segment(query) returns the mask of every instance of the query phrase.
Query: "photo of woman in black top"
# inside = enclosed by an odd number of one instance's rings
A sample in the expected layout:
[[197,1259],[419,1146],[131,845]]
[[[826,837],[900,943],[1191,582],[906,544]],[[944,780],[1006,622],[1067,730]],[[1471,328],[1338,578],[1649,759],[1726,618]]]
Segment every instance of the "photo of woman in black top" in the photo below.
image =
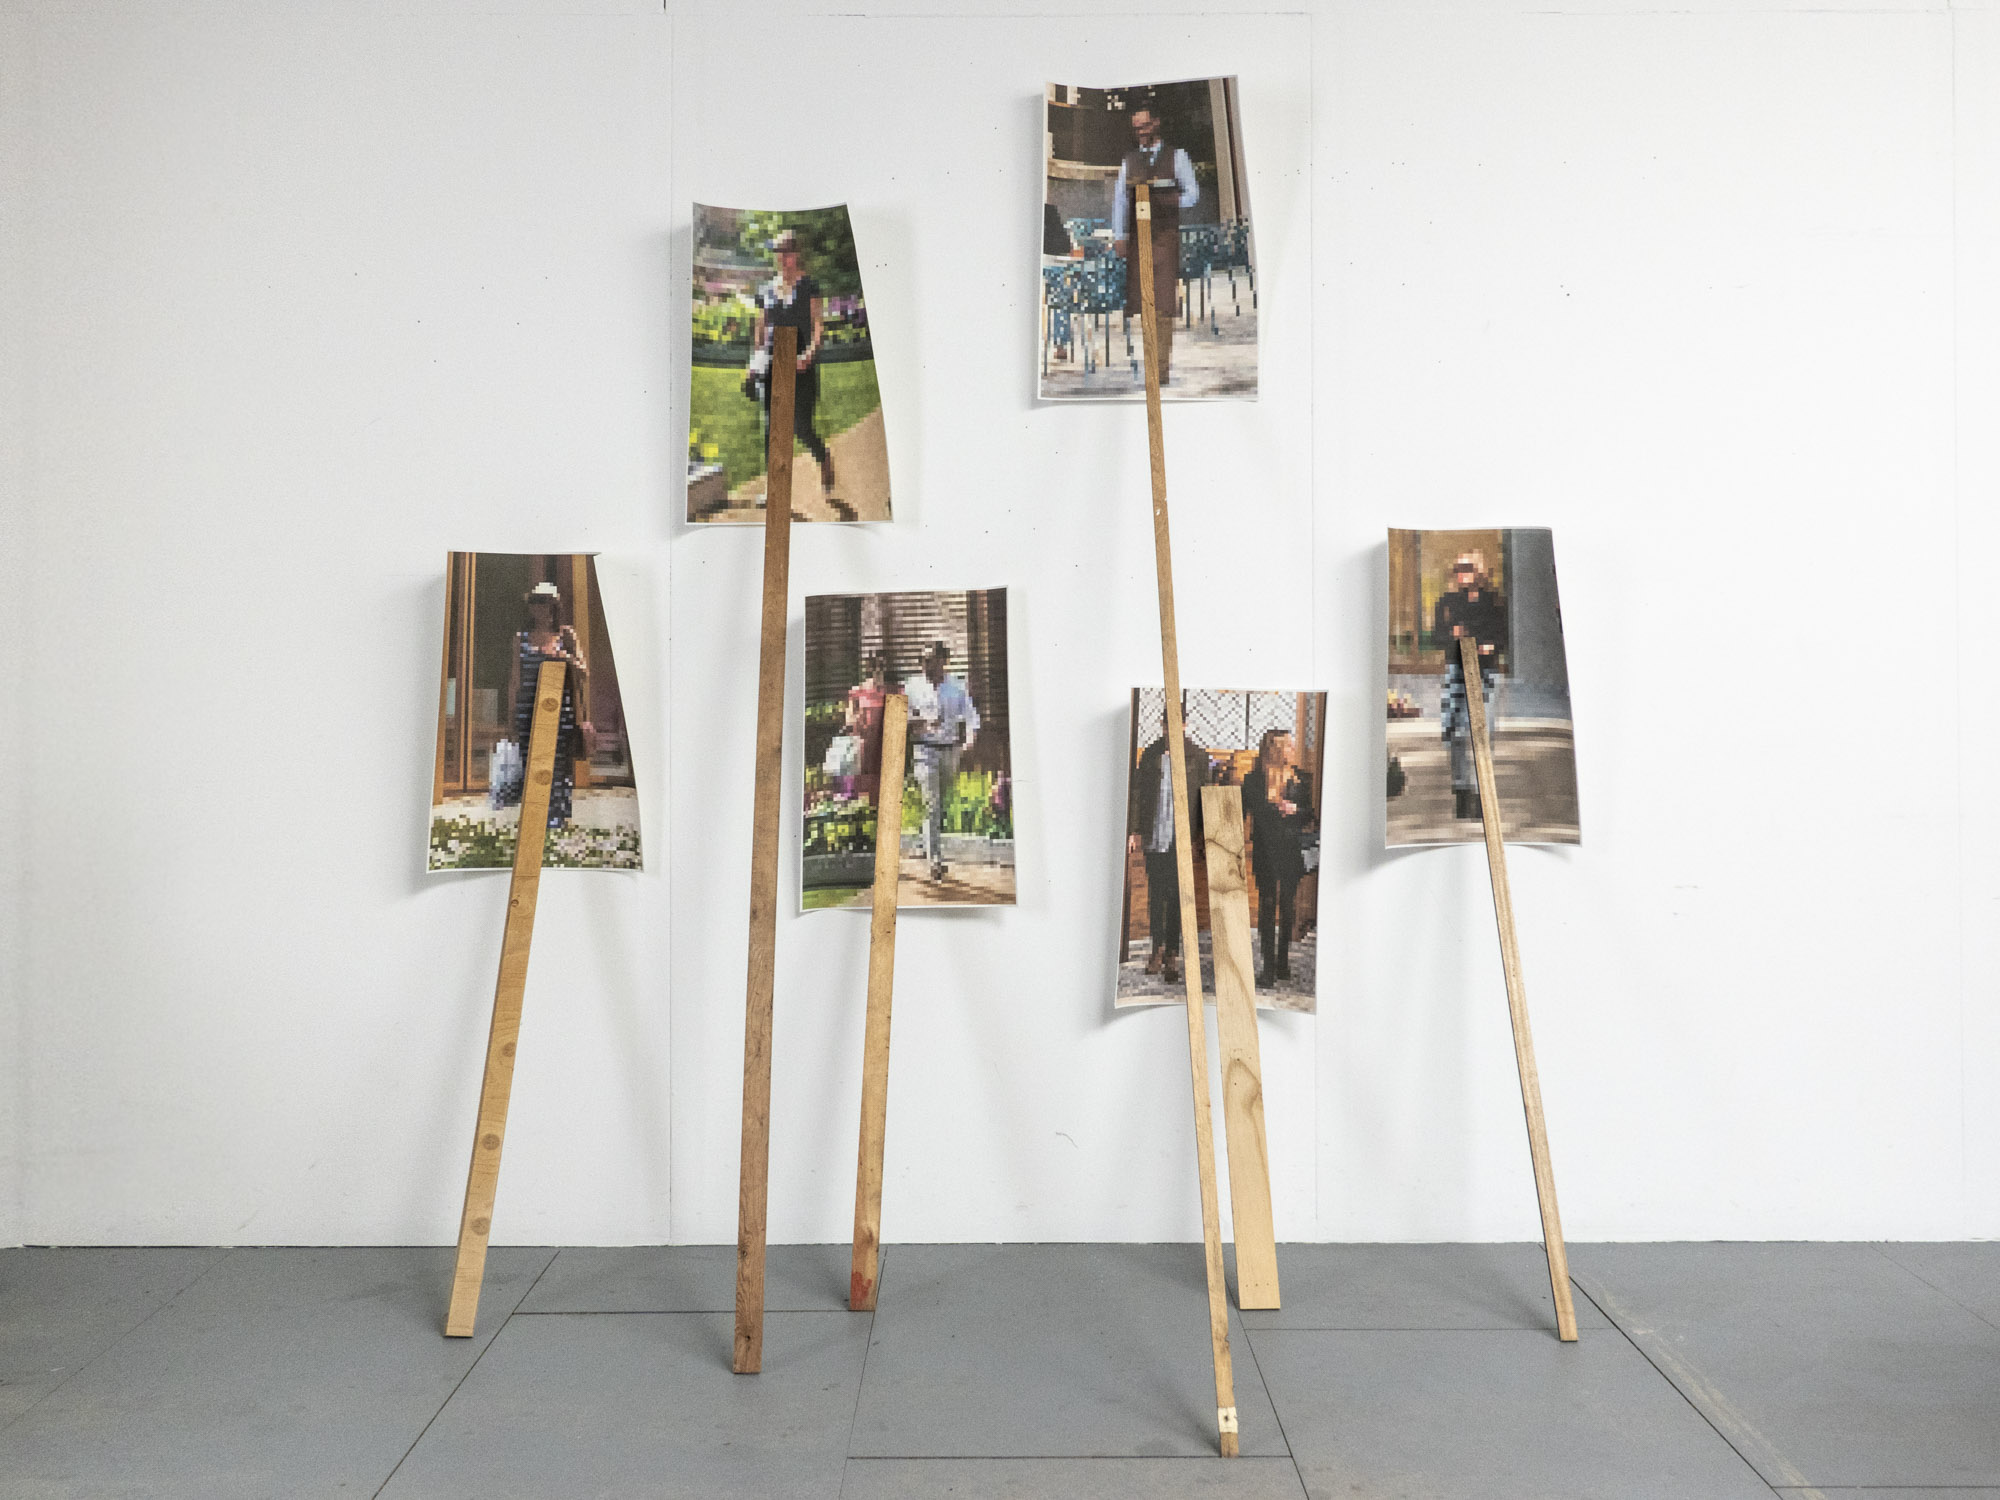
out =
[[[820,467],[823,491],[830,497],[835,487],[834,461],[827,445],[817,432],[815,419],[819,390],[818,356],[824,339],[824,308],[820,286],[805,269],[795,232],[784,228],[767,245],[777,258],[777,275],[757,289],[758,308],[751,342],[769,359],[774,357],[776,329],[788,326],[797,330],[797,369],[793,426],[795,439],[810,452]],[[770,414],[770,381],[759,382],[763,413],[763,429],[768,446]]]
[[1260,742],[1256,765],[1244,779],[1241,795],[1245,822],[1250,831],[1253,872],[1258,892],[1258,921],[1263,967],[1256,980],[1258,988],[1272,988],[1278,981],[1291,979],[1290,956],[1297,890],[1305,869],[1302,839],[1316,828],[1310,790],[1297,767],[1293,736],[1286,729],[1267,729]]

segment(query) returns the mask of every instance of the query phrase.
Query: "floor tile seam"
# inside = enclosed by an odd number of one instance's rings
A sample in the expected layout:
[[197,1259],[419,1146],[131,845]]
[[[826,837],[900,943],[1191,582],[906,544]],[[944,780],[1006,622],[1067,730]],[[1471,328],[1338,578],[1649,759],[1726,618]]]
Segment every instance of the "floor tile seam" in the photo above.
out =
[[[1396,1334],[1445,1333],[1456,1334],[1498,1334],[1521,1333],[1543,1335],[1554,1331],[1554,1321],[1552,1317],[1549,1324],[1500,1326],[1488,1325],[1461,1326],[1445,1325],[1275,1325],[1259,1323],[1255,1331],[1265,1334],[1315,1333],[1373,1333]],[[1610,1332],[1611,1328],[1584,1324],[1580,1332]]]
[[1897,1258],[1894,1254],[1878,1245],[1872,1247],[1889,1262],[1927,1287],[1935,1291],[1979,1321],[2000,1331],[2000,1325],[1980,1311],[1965,1303],[1919,1271]]
[[[1310,1490],[1305,1481],[1296,1454],[1293,1449],[1274,1395],[1261,1369],[1261,1361],[1255,1349],[1249,1325],[1240,1321],[1240,1309],[1238,1326],[1242,1333],[1242,1341],[1276,1423],[1285,1450],[1284,1455],[1290,1462],[1298,1482],[1301,1496],[1310,1496]],[[1239,1412],[1241,1403],[1239,1395]]]
[[1011,1452],[1007,1453],[873,1453],[848,1455],[847,1464],[880,1462],[993,1463],[1010,1462],[1033,1463],[1123,1463],[1146,1462],[1205,1463],[1235,1463],[1244,1460],[1290,1464],[1297,1473],[1296,1461],[1287,1454],[1277,1453],[1240,1454],[1236,1459],[1223,1459],[1213,1447],[1202,1452],[1182,1453],[1064,1453],[1060,1452],[1038,1453]]
[[[537,1308],[532,1312],[509,1312],[508,1321],[517,1318],[729,1318],[734,1315],[734,1308]],[[855,1314],[846,1308],[764,1308],[765,1318],[854,1318]]]
[[[865,1391],[866,1370],[873,1342],[873,1337],[880,1306],[884,1276],[888,1261],[887,1253],[882,1253],[876,1269],[874,1301],[868,1310],[868,1327],[864,1343],[860,1370],[857,1380],[854,1408],[851,1414],[848,1440],[844,1450],[847,1461],[852,1462],[859,1415]],[[846,1469],[843,1465],[841,1491],[845,1491]]]
[[554,1265],[561,1252],[559,1247],[551,1250],[547,1259],[483,1345],[477,1351],[467,1367],[381,1482],[372,1493],[371,1500],[377,1500],[393,1481],[396,1475],[495,1344],[539,1282]]
[[0,1424],[0,1435],[18,1425],[75,1379],[94,1366],[127,1339],[131,1337],[174,1304],[238,1251],[242,1247],[221,1247],[220,1252],[197,1273],[130,1326],[115,1334],[85,1360],[63,1376],[15,1416]]
[[[1627,1343],[1745,1465],[1755,1479],[1776,1495],[1780,1487],[1761,1470],[1703,1406],[1656,1360],[1652,1354],[1620,1320],[1614,1311],[1589,1290],[1581,1280],[1571,1276],[1572,1287],[1594,1306]],[[1824,1500],[1818,1489],[1810,1485],[1792,1465],[1773,1449],[1774,1456],[1798,1477],[1799,1484],[1785,1487],[1802,1500]]]
[[1057,1463],[1110,1464],[1149,1463],[1288,1463],[1297,1466],[1286,1454],[1249,1454],[1227,1461],[1214,1452],[1195,1454],[1023,1454],[1019,1453],[972,1455],[945,1454],[877,1455],[855,1455],[846,1460],[848,1464],[895,1463]]

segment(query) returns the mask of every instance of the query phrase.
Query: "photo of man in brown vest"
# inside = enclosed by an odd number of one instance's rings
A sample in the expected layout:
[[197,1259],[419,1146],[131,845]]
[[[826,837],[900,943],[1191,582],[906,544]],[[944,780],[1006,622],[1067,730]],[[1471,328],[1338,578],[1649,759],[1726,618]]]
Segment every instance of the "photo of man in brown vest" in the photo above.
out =
[[1125,308],[1128,315],[1140,313],[1141,272],[1131,255],[1138,236],[1136,217],[1136,187],[1142,181],[1151,185],[1151,236],[1154,289],[1154,317],[1150,332],[1154,334],[1159,382],[1164,389],[1169,380],[1175,324],[1179,313],[1180,213],[1199,202],[1199,186],[1188,153],[1165,140],[1159,115],[1149,104],[1132,110],[1130,121],[1136,145],[1123,157],[1114,191],[1113,225],[1114,254],[1127,260]]

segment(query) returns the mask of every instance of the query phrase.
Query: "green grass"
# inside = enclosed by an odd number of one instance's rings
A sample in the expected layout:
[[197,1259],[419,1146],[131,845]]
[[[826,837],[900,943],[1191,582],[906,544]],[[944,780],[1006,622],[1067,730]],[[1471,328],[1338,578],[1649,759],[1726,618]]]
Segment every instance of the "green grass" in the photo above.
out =
[[[690,424],[702,445],[717,444],[730,488],[765,472],[759,403],[745,397],[741,390],[743,370],[696,366],[692,367]],[[821,366],[816,425],[822,438],[830,438],[854,425],[882,404],[872,361],[858,360]]]
[[870,888],[865,886],[849,885],[830,885],[818,887],[808,887],[802,891],[802,908],[808,910],[831,909],[856,904],[856,897]]

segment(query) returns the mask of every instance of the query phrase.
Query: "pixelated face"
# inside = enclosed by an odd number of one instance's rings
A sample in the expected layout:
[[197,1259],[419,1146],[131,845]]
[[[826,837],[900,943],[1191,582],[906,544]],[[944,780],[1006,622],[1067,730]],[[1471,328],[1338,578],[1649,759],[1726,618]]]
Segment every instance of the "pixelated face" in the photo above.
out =
[[934,653],[926,657],[924,667],[926,678],[933,684],[941,683],[945,675],[946,661],[944,656]]
[[1143,108],[1132,113],[1131,121],[1135,136],[1142,145],[1151,146],[1159,139],[1159,121],[1150,109]]

